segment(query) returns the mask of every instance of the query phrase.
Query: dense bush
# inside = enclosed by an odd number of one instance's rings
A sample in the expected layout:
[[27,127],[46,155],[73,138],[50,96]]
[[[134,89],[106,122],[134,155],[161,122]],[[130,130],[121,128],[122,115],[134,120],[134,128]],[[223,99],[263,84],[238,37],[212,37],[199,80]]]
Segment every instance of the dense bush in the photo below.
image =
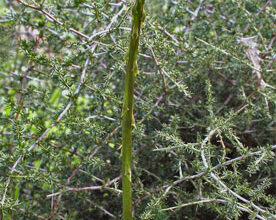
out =
[[[206,0],[183,1],[179,0],[145,0],[145,7],[147,15],[142,27],[138,57],[138,74],[135,80],[134,102],[134,115],[137,127],[133,129],[132,166],[133,209],[135,219],[276,219],[276,175],[275,144],[276,88],[275,66],[275,2],[263,0]],[[121,125],[125,78],[126,58],[129,42],[133,1],[119,0],[110,1],[74,0],[6,1],[0,1],[0,134],[0,171],[1,219],[118,219],[122,218],[121,155]]]

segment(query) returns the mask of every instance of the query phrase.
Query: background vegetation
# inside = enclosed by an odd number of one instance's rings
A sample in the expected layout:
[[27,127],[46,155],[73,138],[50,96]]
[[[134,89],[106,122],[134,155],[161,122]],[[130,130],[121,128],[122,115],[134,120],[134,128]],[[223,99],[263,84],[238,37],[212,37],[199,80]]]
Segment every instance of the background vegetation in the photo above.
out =
[[[138,59],[139,72],[136,78],[134,112],[136,127],[133,131],[133,207],[135,219],[276,219],[276,201],[275,118],[276,114],[275,39],[275,2],[270,0],[195,0],[191,1],[171,0],[146,0],[145,5],[147,15],[142,29]],[[69,0],[11,1],[5,0],[0,2],[0,169],[1,219],[121,219],[121,119],[125,77],[125,55],[129,41],[132,0]]]

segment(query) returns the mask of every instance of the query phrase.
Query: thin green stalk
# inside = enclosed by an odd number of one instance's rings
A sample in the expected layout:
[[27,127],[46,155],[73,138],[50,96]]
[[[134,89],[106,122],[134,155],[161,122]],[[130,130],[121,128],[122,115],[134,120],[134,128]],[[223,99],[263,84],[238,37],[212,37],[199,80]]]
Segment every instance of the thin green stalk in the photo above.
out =
[[137,59],[139,40],[141,26],[143,22],[145,17],[144,10],[144,4],[145,0],[136,0],[132,10],[132,27],[131,31],[129,47],[128,51],[125,56],[126,60],[126,75],[125,88],[123,108],[122,117],[122,176],[123,198],[123,220],[133,220],[132,211],[132,198],[131,175],[131,160],[132,132],[132,128],[135,127],[134,119],[133,114],[133,104],[134,100],[133,96],[134,92],[134,81],[138,71],[137,66]]

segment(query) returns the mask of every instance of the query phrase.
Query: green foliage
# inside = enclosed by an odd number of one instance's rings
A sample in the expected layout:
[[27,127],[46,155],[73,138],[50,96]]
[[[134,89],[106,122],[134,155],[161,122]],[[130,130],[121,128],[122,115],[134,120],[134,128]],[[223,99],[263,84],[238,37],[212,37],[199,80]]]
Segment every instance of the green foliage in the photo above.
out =
[[[135,79],[134,100],[134,115],[137,128],[133,130],[132,158],[133,206],[135,219],[275,219],[276,196],[275,125],[276,108],[275,47],[275,2],[262,0],[192,1],[168,0],[160,1],[145,1],[146,17],[142,27],[137,62],[139,72]],[[44,1],[0,1],[0,177],[1,219],[120,219],[122,214],[121,153],[121,122],[126,64],[124,56],[128,50],[133,1],[92,1],[88,0],[74,1]]]

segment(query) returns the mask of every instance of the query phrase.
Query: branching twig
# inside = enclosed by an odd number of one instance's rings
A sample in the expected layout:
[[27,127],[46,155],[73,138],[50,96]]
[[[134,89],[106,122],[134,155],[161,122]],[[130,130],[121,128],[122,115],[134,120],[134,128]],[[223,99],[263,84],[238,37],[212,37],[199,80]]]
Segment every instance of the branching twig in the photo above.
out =
[[[68,177],[66,181],[66,185],[69,185],[74,176],[76,175],[83,166],[83,164],[80,164],[76,169],[75,168],[69,177]],[[53,194],[50,195],[56,196],[54,195],[59,195],[57,199],[54,207],[54,211],[50,214],[49,219],[51,219],[54,214],[55,214],[62,197],[62,193],[57,193]],[[105,139],[103,143],[108,143],[109,139],[115,134],[120,127],[121,126],[118,126],[109,134],[108,135]],[[96,147],[94,151],[88,156],[88,160],[94,157],[95,154],[101,149],[103,145],[98,145],[100,146]],[[94,190],[99,189],[97,185]],[[48,194],[47,198],[49,196]],[[91,189],[92,190],[93,186]]]
[[[52,123],[32,145],[28,148],[27,152],[29,152],[36,148],[38,143],[42,140],[44,139],[44,138],[53,127],[57,125],[58,121],[59,123],[60,121],[68,111],[73,103],[73,100],[71,99],[65,108],[60,114],[57,119],[56,122]],[[84,77],[85,79],[86,72],[89,62],[89,58],[87,58],[84,65],[78,86],[74,93],[74,95],[77,95],[79,92],[81,87],[84,82]],[[11,177],[10,176],[7,180],[3,196],[1,202],[2,206],[4,205],[7,192],[11,179]],[[17,166],[23,158],[24,156],[25,155],[21,154],[16,161],[13,166],[10,172],[11,175],[14,171],[15,171]]]
[[[203,199],[198,201],[190,202],[176,206],[163,209],[161,210],[164,211],[172,210],[176,209],[181,208],[188,206],[200,204],[213,202],[215,203],[219,203],[226,204],[227,202],[226,200],[218,199],[205,199],[207,198]],[[238,205],[237,207],[236,205],[237,208],[250,214],[252,213],[252,211],[244,207]],[[256,217],[262,220],[267,220],[262,216],[257,214]]]
[[138,123],[138,124],[142,124],[145,119],[149,116],[154,109],[155,108],[157,107],[163,98],[163,96],[160,96],[157,100],[153,106],[147,113]]
[[[273,0],[268,0],[265,4],[256,14],[254,18],[255,19],[261,14],[272,1]],[[251,25],[250,23],[245,27],[244,32],[247,32]]]
[[119,180],[120,178],[121,180],[121,175],[117,177],[103,185],[97,186],[93,186],[77,188],[70,187],[66,187],[64,191],[53,193],[46,196],[48,198],[58,195],[59,195],[65,192],[73,192],[90,191],[103,189],[107,187],[108,187]]
[[165,74],[164,76],[163,71],[161,67],[160,68],[160,63],[158,61],[152,48],[150,48],[154,62],[155,62],[157,69],[158,67],[158,72],[160,73],[162,80],[162,84],[164,96],[163,95],[164,101],[167,105],[166,95],[167,91],[166,82]]
[[120,11],[116,14],[115,14],[111,20],[111,21],[104,30],[101,31],[96,33],[89,37],[89,41],[92,41],[95,37],[103,35],[101,36],[104,36],[112,30],[112,25],[116,22],[118,18],[123,12],[126,8],[126,4],[125,6],[124,4]]
[[[271,215],[273,215],[272,214],[263,209],[256,205],[252,202],[249,201],[243,197],[239,195],[226,186],[225,183],[223,183],[211,170],[210,174],[213,179],[217,182],[226,190],[232,194],[233,196],[246,203],[250,205],[258,211],[264,213]],[[217,129],[213,129],[215,130],[211,130],[207,137],[204,139],[201,145],[201,156],[203,164],[206,169],[209,169],[209,166],[207,160],[205,156],[204,150],[205,146],[207,143],[217,131]]]
[[[36,7],[37,6],[27,4],[21,0],[15,0],[19,3],[25,6],[26,7],[28,7],[40,12],[41,13],[48,17],[49,18],[55,23],[60,24],[58,25],[63,25],[63,23],[61,22],[49,13],[40,8]],[[79,36],[84,38],[86,39],[90,38],[88,36],[78,31],[73,28],[69,28],[69,32],[70,31],[74,33]]]
[[[180,179],[175,181],[171,184],[169,185],[165,185],[159,188],[152,190],[151,191],[147,193],[143,193],[135,202],[134,204],[134,208],[146,197],[154,193],[160,192],[161,191],[165,189],[165,193],[168,194],[169,191],[175,186],[183,182],[195,179],[197,179],[215,170],[229,165],[234,163],[245,159],[250,156],[255,156],[260,155],[264,152],[260,151],[255,151],[257,152],[251,152],[246,155],[243,155],[230,160],[224,162],[213,167],[208,170],[204,171],[194,175],[184,177]],[[271,150],[275,150],[276,149],[276,145],[271,146]],[[208,139],[204,139],[207,140],[203,142],[206,144],[207,143]],[[162,196],[163,199],[164,195],[164,193]]]
[[113,218],[118,218],[113,214],[111,213],[102,206],[99,205],[88,199],[85,200],[92,204],[96,207],[103,211],[104,213]]

